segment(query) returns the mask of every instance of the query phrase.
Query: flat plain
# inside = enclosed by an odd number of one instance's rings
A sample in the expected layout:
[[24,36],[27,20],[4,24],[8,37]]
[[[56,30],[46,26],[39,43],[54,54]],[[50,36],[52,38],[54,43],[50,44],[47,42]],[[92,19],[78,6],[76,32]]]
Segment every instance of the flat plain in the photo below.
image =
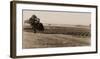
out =
[[29,26],[24,27],[23,32],[22,49],[23,47],[23,49],[36,48],[46,48],[61,47],[70,47],[85,46],[90,46],[91,45],[91,41],[90,28],[89,26],[58,26],[52,25],[54,26],[50,25],[48,26],[44,26],[45,30],[43,31],[37,31],[37,33],[34,33],[31,27]]

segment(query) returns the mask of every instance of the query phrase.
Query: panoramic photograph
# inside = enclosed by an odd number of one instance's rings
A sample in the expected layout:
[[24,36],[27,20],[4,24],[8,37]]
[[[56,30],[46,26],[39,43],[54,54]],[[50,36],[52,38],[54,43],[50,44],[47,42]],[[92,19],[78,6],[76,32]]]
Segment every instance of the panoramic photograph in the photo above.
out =
[[74,47],[87,46],[91,46],[91,13],[89,12],[82,12],[66,11],[55,11],[39,10],[23,10],[22,13],[22,19],[23,23],[21,24],[23,24],[22,29],[22,47],[23,49],[38,48],[48,48],[63,47]]

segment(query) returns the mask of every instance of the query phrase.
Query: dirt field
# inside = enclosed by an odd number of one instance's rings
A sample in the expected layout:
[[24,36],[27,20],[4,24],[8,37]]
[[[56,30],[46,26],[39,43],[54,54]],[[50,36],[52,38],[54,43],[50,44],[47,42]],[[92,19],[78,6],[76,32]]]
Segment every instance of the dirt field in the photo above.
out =
[[23,32],[23,42],[22,40],[23,43],[22,44],[23,48],[27,49],[28,48],[43,48],[47,47],[45,48],[50,47],[69,47],[82,46],[86,46],[90,45],[90,35],[89,34],[85,37],[79,35],[81,34],[77,34],[77,35],[74,33],[87,32],[89,33],[89,29],[80,28],[76,29],[78,28],[66,27],[67,28],[63,27],[62,28],[56,27],[50,27],[48,28],[47,26],[44,32],[41,32],[35,33],[31,30],[33,29],[27,28],[29,29],[24,29]]

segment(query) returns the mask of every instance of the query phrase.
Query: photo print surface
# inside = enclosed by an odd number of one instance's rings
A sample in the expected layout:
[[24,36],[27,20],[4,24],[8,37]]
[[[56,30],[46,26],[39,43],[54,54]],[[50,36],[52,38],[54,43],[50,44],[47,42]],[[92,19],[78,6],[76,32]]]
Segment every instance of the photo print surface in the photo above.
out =
[[97,37],[98,36],[97,33],[98,33],[97,28],[97,16],[98,9],[97,11],[97,6],[90,5],[86,5],[68,4],[53,3],[37,2],[32,2],[24,1],[26,2],[20,1],[14,1],[12,2],[11,3],[11,42],[11,50],[10,48],[11,57],[15,58],[18,57],[34,57],[51,56],[68,55],[82,54],[86,54],[97,53],[98,50],[97,47],[98,42]]
[[91,12],[82,12],[66,11],[57,11],[41,10],[27,10],[23,9],[22,12],[22,22],[23,20],[22,27],[22,47],[23,49],[36,48],[47,48],[62,47],[76,47],[87,46],[91,46]]

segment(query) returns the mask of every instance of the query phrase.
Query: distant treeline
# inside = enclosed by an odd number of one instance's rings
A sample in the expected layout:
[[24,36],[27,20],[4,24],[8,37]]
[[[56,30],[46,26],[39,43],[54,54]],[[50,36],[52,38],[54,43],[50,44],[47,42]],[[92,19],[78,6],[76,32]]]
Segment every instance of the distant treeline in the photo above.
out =
[[[91,30],[88,28],[84,28],[70,27],[66,27],[52,26],[44,26],[44,31],[40,32],[38,30],[38,33],[53,34],[63,34],[68,35],[81,36],[87,37],[91,36]],[[32,31],[32,28],[27,28],[29,27],[25,28],[24,29],[24,30],[29,31],[33,32]]]

